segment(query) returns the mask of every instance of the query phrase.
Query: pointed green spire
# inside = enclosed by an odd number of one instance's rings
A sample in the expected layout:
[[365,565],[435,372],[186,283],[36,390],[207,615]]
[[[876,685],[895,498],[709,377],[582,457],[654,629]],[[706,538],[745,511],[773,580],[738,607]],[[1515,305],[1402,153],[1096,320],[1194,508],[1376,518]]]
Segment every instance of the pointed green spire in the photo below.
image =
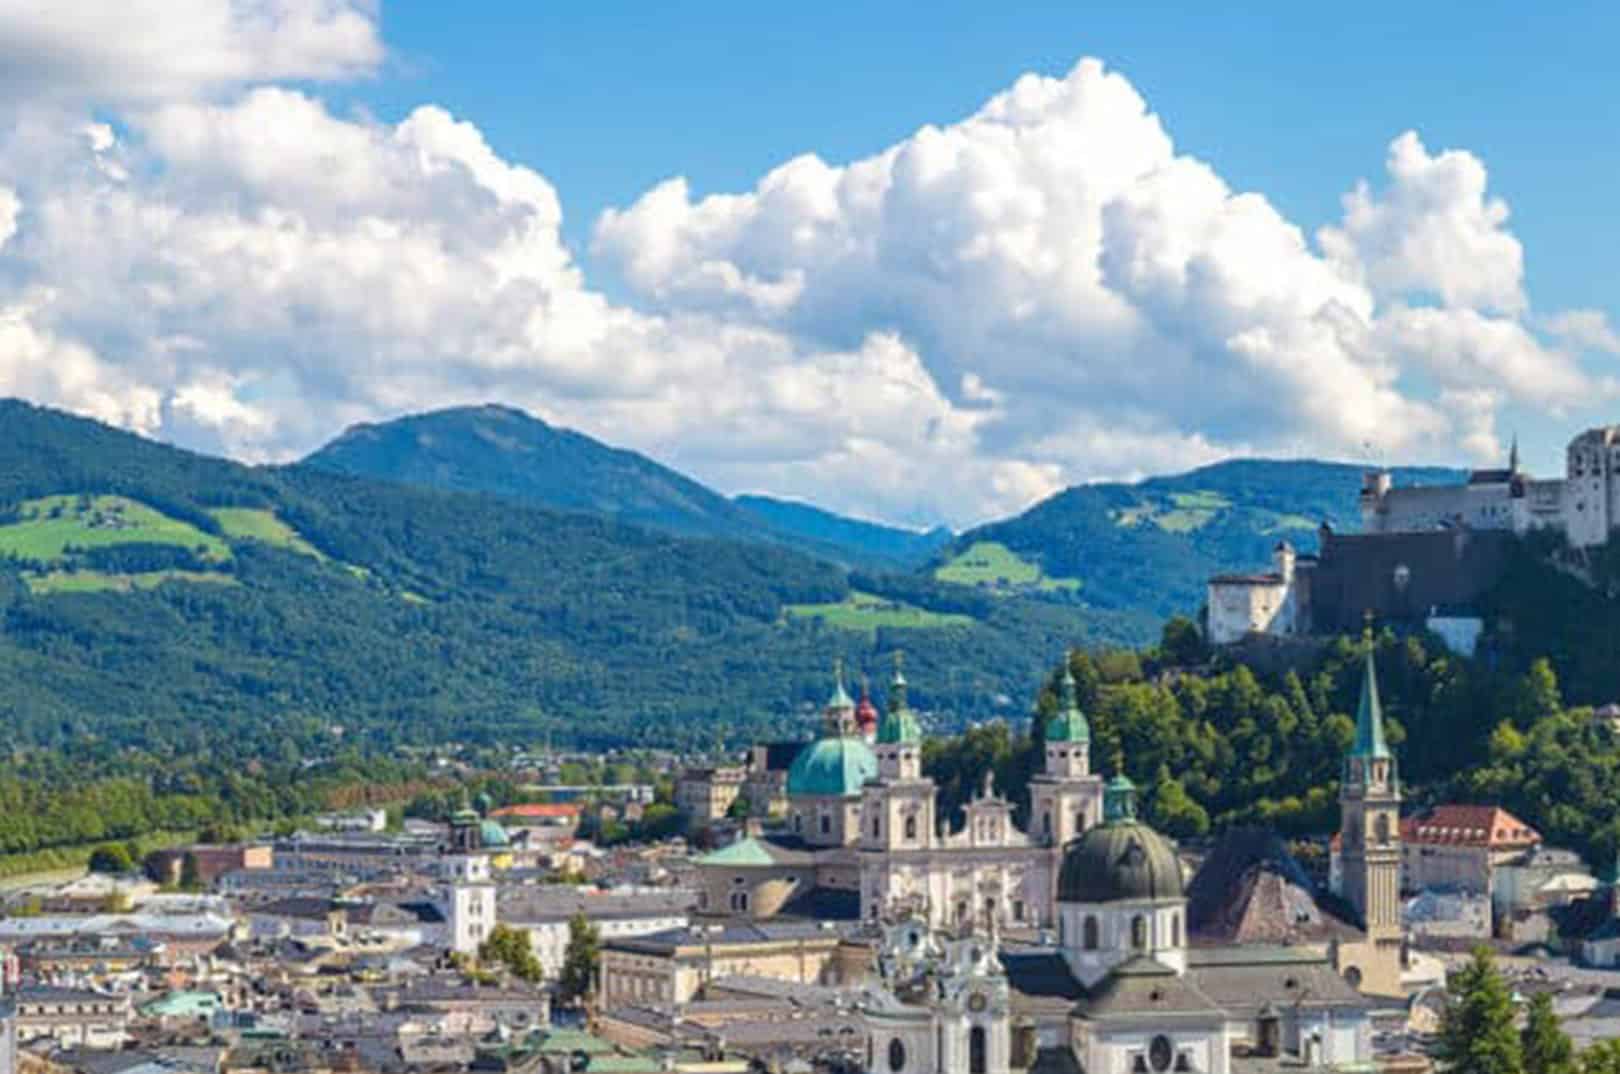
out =
[[1365,657],[1363,682],[1357,716],[1355,741],[1350,756],[1365,759],[1388,759],[1392,756],[1385,740],[1372,647],[1368,647]]
[[1059,712],[1046,724],[1044,737],[1047,742],[1089,743],[1089,724],[1078,704],[1076,685],[1066,657],[1059,685]]

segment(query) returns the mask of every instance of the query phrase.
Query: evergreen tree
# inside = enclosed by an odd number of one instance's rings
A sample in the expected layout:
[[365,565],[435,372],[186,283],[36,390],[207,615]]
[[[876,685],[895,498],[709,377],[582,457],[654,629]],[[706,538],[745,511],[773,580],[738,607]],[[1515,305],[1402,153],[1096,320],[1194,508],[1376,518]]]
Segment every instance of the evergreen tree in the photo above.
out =
[[1525,1074],[1573,1074],[1575,1068],[1573,1046],[1568,1036],[1561,1030],[1559,1020],[1553,1010],[1551,994],[1543,992],[1534,996],[1530,1004],[1527,1023],[1520,1036]]
[[569,925],[569,938],[559,982],[559,989],[564,1002],[577,1002],[591,991],[594,985],[599,961],[599,932],[581,911],[575,914]]
[[1582,1052],[1579,1057],[1578,1067],[1580,1074],[1620,1074],[1620,1040],[1610,1039],[1594,1043]]
[[89,857],[88,867],[91,872],[109,874],[117,874],[128,873],[134,869],[134,863],[126,846],[122,844],[106,844],[96,848]]
[[1449,1001],[1443,1016],[1435,1055],[1444,1074],[1526,1074],[1524,1052],[1514,1025],[1514,1010],[1507,986],[1496,967],[1490,950],[1482,946],[1475,950],[1472,960],[1448,983]]

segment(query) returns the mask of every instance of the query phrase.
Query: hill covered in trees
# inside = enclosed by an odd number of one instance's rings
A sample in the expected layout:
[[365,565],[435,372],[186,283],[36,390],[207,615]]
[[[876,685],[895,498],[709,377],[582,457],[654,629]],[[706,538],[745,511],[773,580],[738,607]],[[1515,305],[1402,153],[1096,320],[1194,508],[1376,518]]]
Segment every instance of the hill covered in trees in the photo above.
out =
[[378,482],[307,467],[251,468],[178,450],[64,414],[13,402],[0,407],[0,605],[0,699],[14,747],[75,748],[90,738],[137,746],[319,751],[333,723],[366,748],[449,739],[608,742],[712,742],[716,735],[776,734],[805,720],[805,706],[822,699],[834,656],[860,669],[901,648],[912,659],[920,700],[950,719],[1003,711],[1064,646],[1088,639],[1124,641],[1141,631],[1142,621],[1025,601],[1005,601],[916,577],[855,573],[778,545],[677,537],[584,514],[551,512],[484,495]]
[[704,536],[792,547],[839,564],[879,570],[915,569],[950,537],[949,532],[926,534],[846,518],[814,507],[762,497],[729,498],[639,453],[609,446],[579,432],[555,427],[514,408],[491,405],[440,410],[380,423],[355,426],[304,460],[318,469],[445,490],[488,493],[521,503],[559,511],[589,514],[680,536]]
[[[1235,460],[1132,484],[1103,483],[1071,487],[1013,518],[979,527],[962,535],[942,556],[935,576],[1011,592],[1041,591],[1103,609],[1128,609],[1162,618],[1179,613],[1190,614],[1202,604],[1207,577],[1222,571],[1254,569],[1267,564],[1276,541],[1288,538],[1302,552],[1315,549],[1317,527],[1325,520],[1341,531],[1360,529],[1358,497],[1364,466],[1303,460]],[[1394,469],[1396,484],[1435,484],[1462,480],[1461,471],[1419,467]]]

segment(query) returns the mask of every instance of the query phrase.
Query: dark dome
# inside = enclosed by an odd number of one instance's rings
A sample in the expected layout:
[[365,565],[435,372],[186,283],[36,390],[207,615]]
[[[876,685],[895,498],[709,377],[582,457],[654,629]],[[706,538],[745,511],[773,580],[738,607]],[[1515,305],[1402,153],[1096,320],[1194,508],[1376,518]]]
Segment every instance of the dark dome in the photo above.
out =
[[1179,899],[1184,897],[1182,869],[1171,843],[1145,824],[1130,820],[1096,826],[1072,842],[1065,850],[1059,878],[1057,898],[1059,902],[1092,904],[1126,900]]

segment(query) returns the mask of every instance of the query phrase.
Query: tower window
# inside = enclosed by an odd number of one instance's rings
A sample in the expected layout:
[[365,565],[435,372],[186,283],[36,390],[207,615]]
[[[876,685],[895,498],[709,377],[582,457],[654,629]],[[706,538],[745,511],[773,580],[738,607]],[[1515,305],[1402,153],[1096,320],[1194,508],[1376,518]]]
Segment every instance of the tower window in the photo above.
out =
[[820,823],[820,833],[824,835],[830,834],[831,828],[831,820],[830,816],[826,814],[822,814],[819,819]]
[[1173,913],[1171,917],[1171,946],[1179,946],[1181,942],[1181,921],[1179,913]]
[[904,831],[906,840],[915,840],[917,836],[917,820],[915,816],[906,816]]
[[1147,922],[1145,916],[1138,914],[1131,919],[1131,943],[1133,948],[1142,949],[1147,948]]
[[881,835],[880,826],[880,819],[874,815],[871,826],[872,830],[871,834],[873,838],[877,838]]
[[1088,950],[1096,950],[1099,945],[1099,925],[1096,917],[1088,915],[1085,919],[1083,927],[1083,949]]

